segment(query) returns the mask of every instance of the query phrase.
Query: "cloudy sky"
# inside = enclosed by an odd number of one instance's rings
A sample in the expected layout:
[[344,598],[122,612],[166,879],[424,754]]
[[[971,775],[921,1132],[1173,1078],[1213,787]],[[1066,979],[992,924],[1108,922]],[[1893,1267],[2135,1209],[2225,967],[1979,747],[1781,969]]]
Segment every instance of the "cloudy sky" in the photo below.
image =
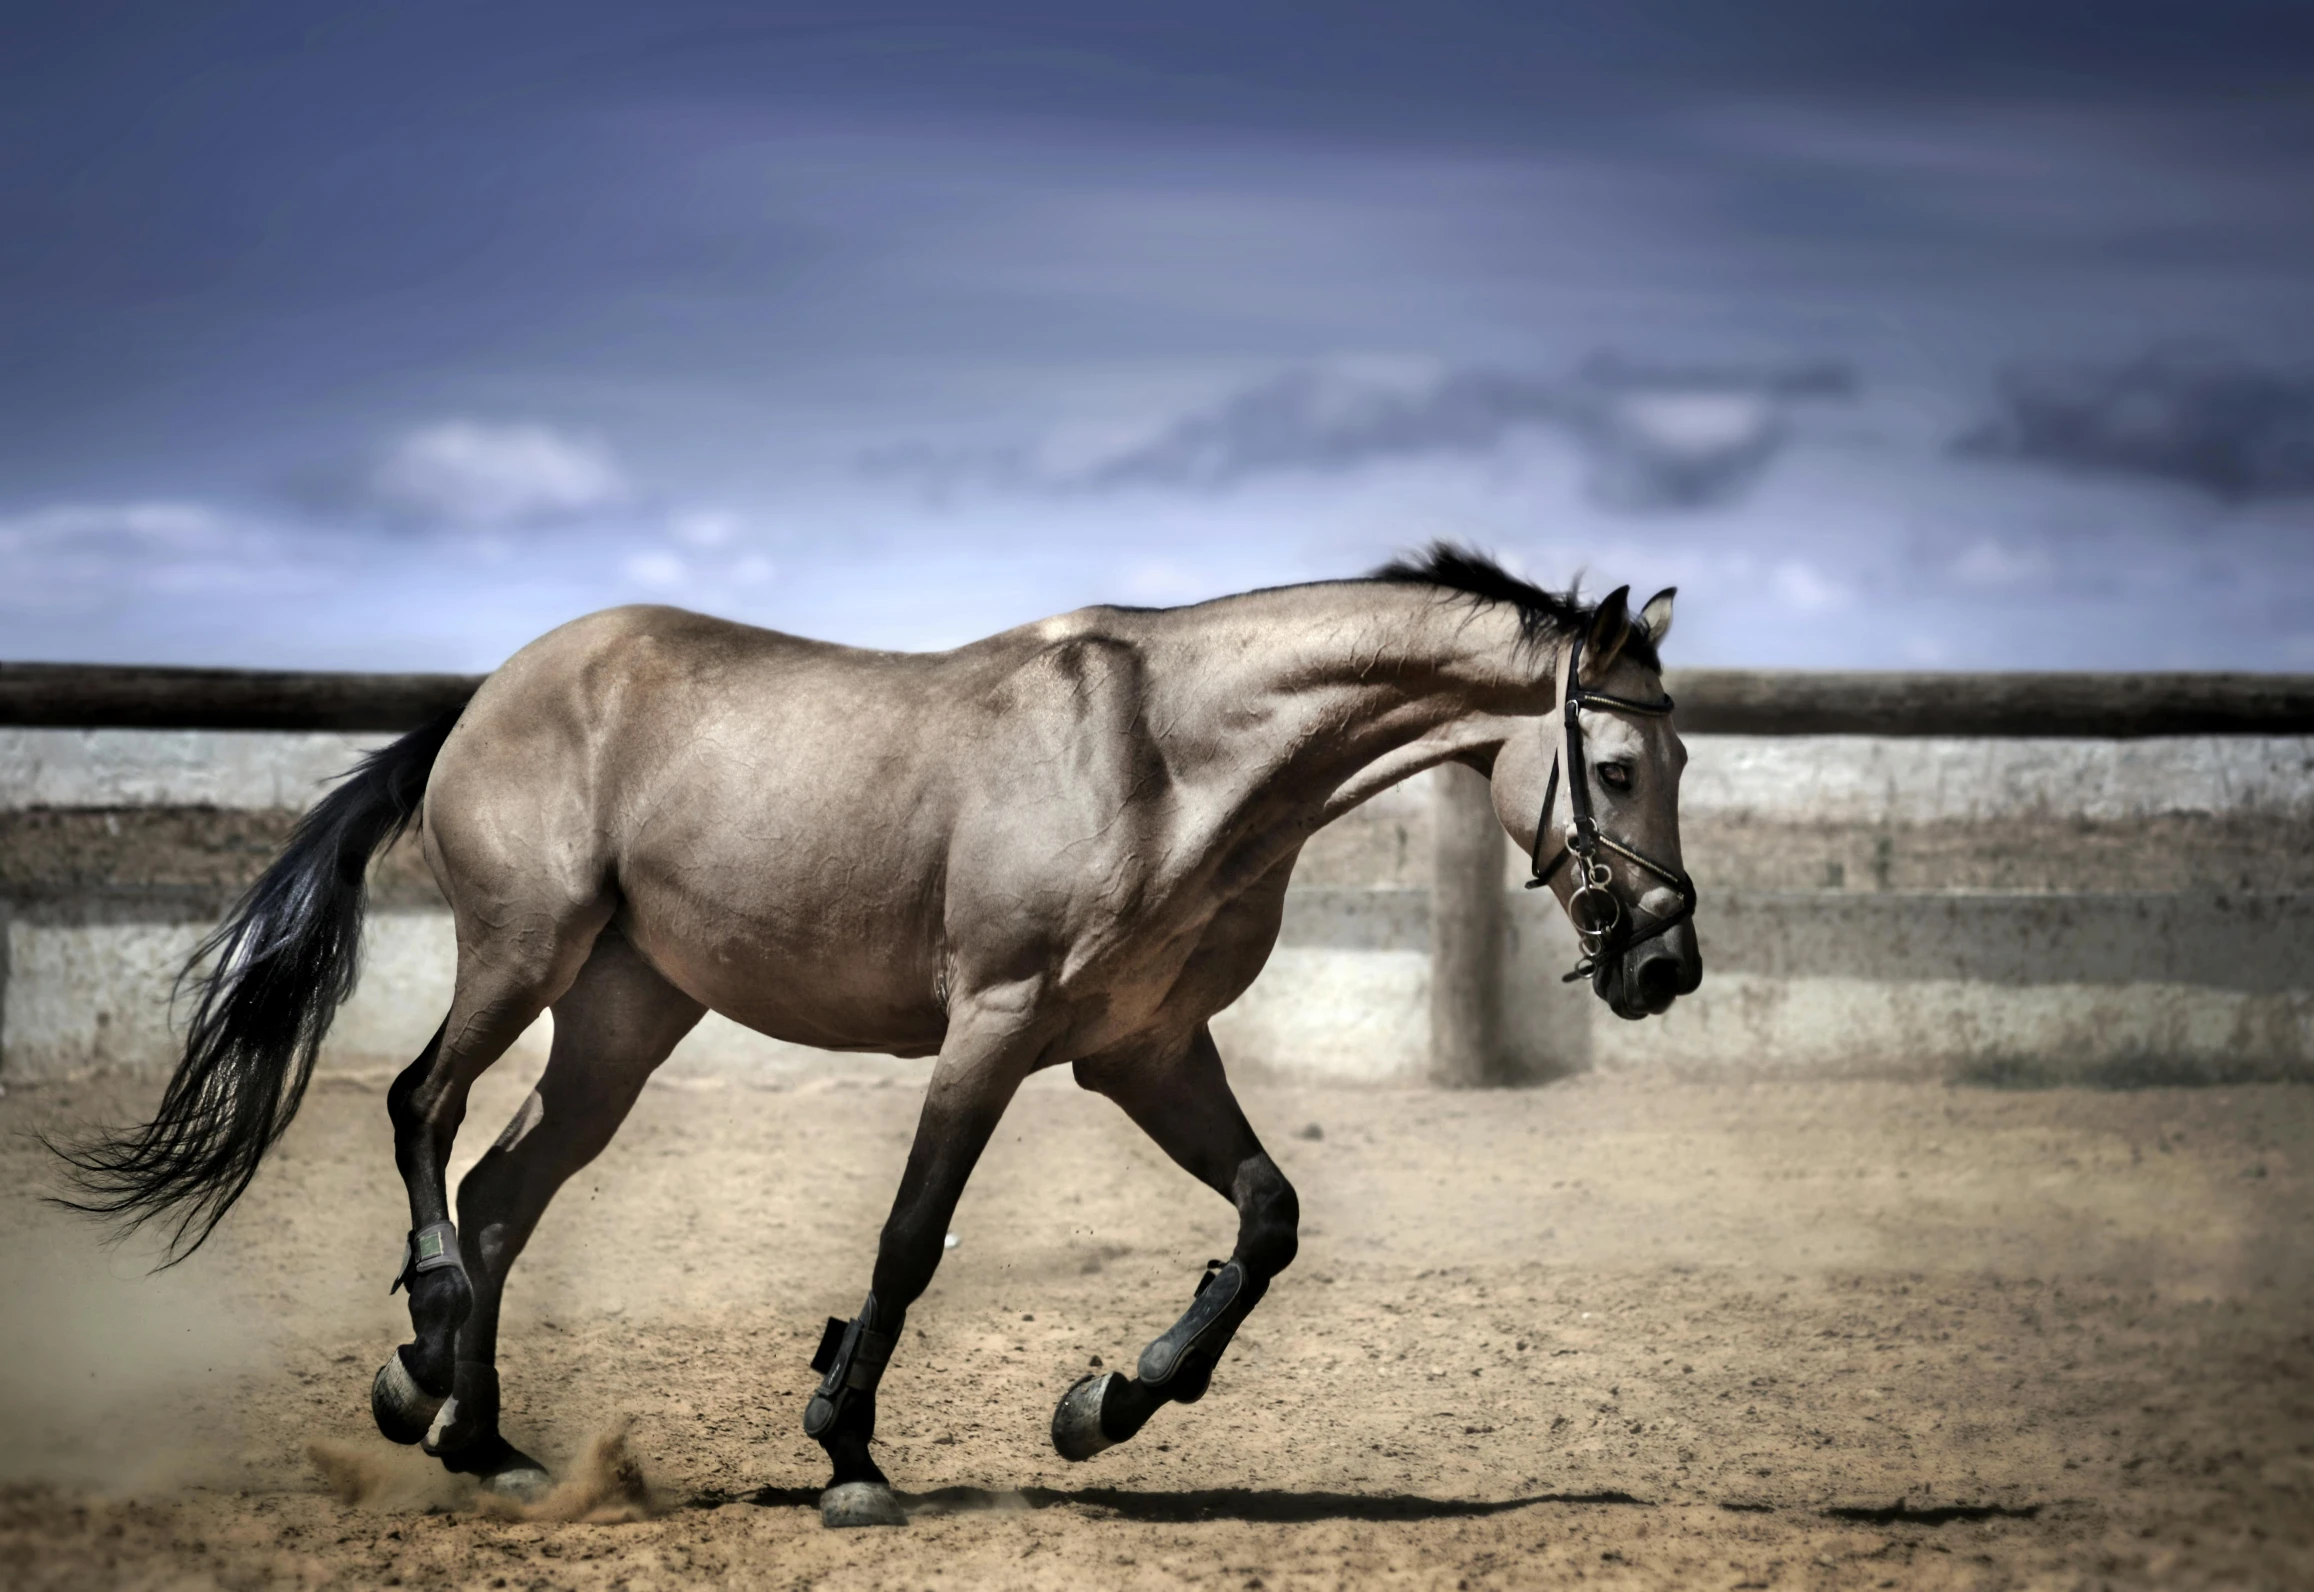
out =
[[1481,544],[1541,580],[1682,587],[1675,662],[1874,666],[2314,668],[2314,20],[2303,4],[1578,0],[1508,5],[690,4],[76,4],[14,6],[0,53],[0,657],[459,669],[487,667],[554,622],[612,602],[661,599],[860,644],[936,647],[1092,600],[1159,603],[1358,570],[1435,535]]

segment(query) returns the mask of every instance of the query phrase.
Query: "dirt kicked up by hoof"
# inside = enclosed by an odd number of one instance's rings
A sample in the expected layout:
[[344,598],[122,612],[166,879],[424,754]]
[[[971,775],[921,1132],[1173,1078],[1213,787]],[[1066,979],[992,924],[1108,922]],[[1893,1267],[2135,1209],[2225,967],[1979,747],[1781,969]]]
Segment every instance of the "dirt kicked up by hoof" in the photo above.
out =
[[456,1475],[404,1449],[382,1449],[367,1444],[315,1443],[307,1453],[331,1489],[346,1504],[389,1513],[468,1508],[500,1519],[542,1522],[612,1524],[646,1520],[663,1512],[662,1504],[629,1447],[624,1429],[598,1434],[558,1482],[539,1468],[526,1468],[480,1479]]
[[907,1514],[890,1487],[872,1482],[850,1482],[828,1488],[821,1496],[822,1526],[832,1529],[878,1526],[901,1526],[907,1524]]
[[598,1524],[612,1524],[645,1520],[663,1512],[663,1504],[628,1446],[625,1428],[596,1435],[562,1479],[528,1501],[504,1489],[485,1491],[478,1500],[483,1512],[510,1519]]

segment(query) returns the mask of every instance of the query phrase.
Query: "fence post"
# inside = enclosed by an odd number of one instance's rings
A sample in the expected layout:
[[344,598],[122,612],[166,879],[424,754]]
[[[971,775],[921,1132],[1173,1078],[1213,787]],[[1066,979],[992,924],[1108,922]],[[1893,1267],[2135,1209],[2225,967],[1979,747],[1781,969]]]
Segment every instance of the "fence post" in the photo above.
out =
[[1433,883],[1431,895],[1431,1074],[1435,1083],[1451,1087],[1480,1087],[1507,1081],[1503,1037],[1503,963],[1509,921],[1505,889],[1505,837],[1494,812],[1488,781],[1474,771],[1451,763],[1433,774]]

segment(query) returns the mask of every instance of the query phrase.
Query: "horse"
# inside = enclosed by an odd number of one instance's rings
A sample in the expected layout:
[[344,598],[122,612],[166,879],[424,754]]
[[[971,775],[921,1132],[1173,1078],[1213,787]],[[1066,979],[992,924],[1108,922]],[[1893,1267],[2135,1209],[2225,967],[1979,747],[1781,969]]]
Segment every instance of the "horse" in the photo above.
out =
[[[1274,944],[1297,855],[1317,829],[1418,770],[1457,761],[1489,777],[1497,818],[1568,913],[1585,953],[1576,971],[1620,1017],[1660,1014],[1702,978],[1676,821],[1682,749],[1659,674],[1674,592],[1630,612],[1624,587],[1594,605],[1532,585],[1476,552],[1440,542],[1362,577],[1260,590],[1173,609],[1090,607],[938,654],[856,650],[657,605],[616,608],[567,623],[517,652],[456,711],[373,752],[320,801],[187,967],[197,989],[183,1055],[149,1124],[64,1149],[78,1181],[65,1203],[130,1226],[161,1219],[172,1265],[211,1235],[296,1112],[335,1010],[354,987],[367,863],[413,826],[456,924],[456,988],[438,1030],[385,1096],[411,1219],[401,1272],[412,1331],[372,1379],[379,1431],[502,1493],[533,1495],[549,1474],[499,1432],[496,1330],[509,1271],[558,1187],[605,1148],[655,1069],[710,1008],[766,1035],[822,1049],[937,1057],[860,1312],[826,1325],[802,1422],[830,1460],[822,1517],[831,1527],[901,1523],[906,1512],[871,1454],[879,1380],[935,1270],[964,1184],[1022,1080],[1064,1062],[1239,1214],[1232,1256],[1206,1268],[1182,1317],[1124,1370],[1083,1378],[1061,1395],[1050,1429],[1058,1452],[1078,1462],[1134,1437],[1163,1405],[1197,1403],[1234,1333],[1297,1253],[1298,1201],[1235,1099],[1207,1022],[1251,986]],[[537,1086],[448,1203],[444,1171],[475,1080],[543,1012],[553,1012],[551,1057]]]

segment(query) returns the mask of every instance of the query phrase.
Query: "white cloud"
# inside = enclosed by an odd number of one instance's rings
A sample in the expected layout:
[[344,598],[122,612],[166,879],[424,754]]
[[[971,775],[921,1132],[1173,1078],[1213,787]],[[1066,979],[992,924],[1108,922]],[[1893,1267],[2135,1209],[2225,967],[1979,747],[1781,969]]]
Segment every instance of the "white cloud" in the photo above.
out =
[[1721,507],[1741,497],[1787,439],[1782,400],[1772,392],[1669,388],[1625,393],[1599,408],[1590,424],[1595,469],[1594,490],[1604,504],[1638,509]]
[[715,510],[696,510],[677,514],[669,522],[668,529],[673,538],[688,547],[708,552],[731,544],[742,528],[740,518],[729,513]]
[[1217,589],[1211,575],[1193,565],[1176,559],[1159,557],[1140,560],[1126,567],[1120,575],[1123,595],[1137,603],[1168,604],[1191,602],[1213,595]]
[[289,573],[276,534],[201,504],[169,499],[107,504],[60,504],[0,518],[0,610],[51,615],[97,611],[137,593],[184,596],[277,589]]
[[1817,613],[1845,606],[1852,599],[1849,589],[1806,560],[1787,560],[1777,566],[1770,578],[1774,591],[1789,606],[1802,612]]
[[367,485],[375,499],[387,508],[425,520],[473,528],[498,527],[584,515],[614,505],[628,496],[628,482],[605,445],[540,423],[492,423],[450,419],[409,432],[372,468]]
[[870,476],[917,480],[940,493],[971,485],[1065,492],[1109,488],[1213,491],[1280,477],[1367,475],[1377,466],[1454,459],[1504,459],[1512,445],[1544,430],[1573,442],[1590,463],[1593,497],[1611,510],[1724,510],[1740,502],[1791,438],[1790,410],[1797,401],[1850,398],[1855,379],[1845,367],[1818,362],[1754,367],[1651,367],[1603,356],[1566,378],[1485,368],[1352,361],[1295,367],[1180,411],[1162,425],[1125,434],[1074,421],[1039,445],[1018,441],[947,446],[914,443],[875,450],[860,459]]
[[226,531],[226,522],[218,513],[202,505],[162,500],[112,504],[75,504],[57,505],[0,520],[0,550],[11,552],[128,543],[155,550],[212,547]]
[[710,548],[688,556],[671,548],[660,547],[631,552],[618,563],[619,573],[628,584],[659,592],[686,592],[712,600],[729,590],[762,586],[772,581],[778,569],[771,559],[757,552],[745,552],[717,557]]
[[2037,548],[2017,548],[2000,541],[1988,539],[1976,542],[1962,553],[1952,566],[1954,577],[1967,584],[1988,587],[2011,586],[2049,577],[2054,567],[2047,552]]
[[689,567],[679,556],[663,550],[639,553],[629,556],[621,565],[622,574],[632,583],[656,590],[667,590],[687,584],[690,574]]

